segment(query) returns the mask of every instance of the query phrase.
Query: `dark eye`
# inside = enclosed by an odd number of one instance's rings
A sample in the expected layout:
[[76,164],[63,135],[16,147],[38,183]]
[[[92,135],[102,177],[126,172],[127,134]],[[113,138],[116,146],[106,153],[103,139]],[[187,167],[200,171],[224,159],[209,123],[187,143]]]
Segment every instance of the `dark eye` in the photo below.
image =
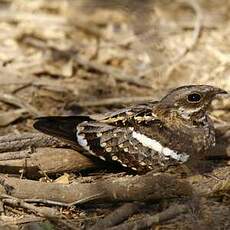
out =
[[197,93],[191,93],[193,94],[189,94],[187,99],[188,99],[189,102],[195,102],[195,103],[200,101],[201,99],[201,95]]

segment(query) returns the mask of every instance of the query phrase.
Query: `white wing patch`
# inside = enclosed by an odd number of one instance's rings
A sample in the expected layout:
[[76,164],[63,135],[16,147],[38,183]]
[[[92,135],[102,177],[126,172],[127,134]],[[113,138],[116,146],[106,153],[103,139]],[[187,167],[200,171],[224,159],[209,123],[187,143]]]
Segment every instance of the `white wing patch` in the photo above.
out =
[[147,147],[156,151],[159,153],[163,152],[163,146],[157,141],[146,136],[146,135],[138,133],[138,132],[133,131],[132,134],[133,138],[134,138],[140,142],[143,146]]
[[77,136],[76,134],[78,142],[85,150],[89,150],[88,142],[87,141],[84,136],[84,135],[79,134],[79,131],[77,131]]
[[[95,156],[97,155],[90,149],[90,148],[86,139],[85,140],[85,136],[84,134],[80,134],[81,131],[83,131],[79,129],[81,128],[77,128],[77,132],[76,135],[79,145],[83,147],[83,149],[87,150],[87,152]],[[105,160],[105,158],[101,156],[100,159]]]
[[132,137],[139,141],[142,145],[151,149],[159,153],[160,154],[164,155],[165,158],[171,157],[171,158],[181,162],[183,163],[187,161],[189,157],[190,156],[184,153],[180,154],[178,152],[163,146],[159,142],[154,139],[152,139],[143,134],[133,131],[132,133]]

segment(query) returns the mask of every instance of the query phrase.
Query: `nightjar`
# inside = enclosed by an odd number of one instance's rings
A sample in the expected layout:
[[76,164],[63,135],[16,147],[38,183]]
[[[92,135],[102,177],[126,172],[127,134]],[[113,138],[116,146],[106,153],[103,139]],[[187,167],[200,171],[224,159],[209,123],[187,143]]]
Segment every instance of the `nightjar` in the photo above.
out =
[[151,170],[160,170],[162,167],[180,164],[194,160],[201,159],[209,148],[215,144],[215,134],[213,124],[207,113],[207,109],[214,98],[217,94],[228,93],[222,89],[207,85],[189,85],[174,89],[159,101],[154,101],[129,107],[105,114],[85,116],[51,116],[38,118],[34,123],[34,127],[38,130],[45,133],[62,139],[72,144],[74,148],[83,153],[96,156],[105,161],[114,161],[119,162],[122,166],[127,167],[138,172],[145,172]]

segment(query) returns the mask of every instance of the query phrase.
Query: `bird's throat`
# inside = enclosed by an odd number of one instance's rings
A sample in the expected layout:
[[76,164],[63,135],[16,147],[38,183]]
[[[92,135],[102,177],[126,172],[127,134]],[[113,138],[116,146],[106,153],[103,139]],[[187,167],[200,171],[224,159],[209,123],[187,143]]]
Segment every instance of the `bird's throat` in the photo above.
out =
[[201,108],[200,107],[191,109],[180,107],[180,108],[176,111],[178,115],[179,116],[183,119],[187,121],[191,121],[192,122],[196,121],[200,121],[204,120],[206,116],[206,111]]
[[166,108],[162,107],[159,109],[156,110],[158,111],[154,111],[160,119],[166,123],[168,125],[166,126],[180,128],[191,126],[190,127],[198,126],[203,126],[204,123],[207,119],[207,115],[204,109],[200,108],[192,108],[188,109],[188,108],[181,107],[178,109]]

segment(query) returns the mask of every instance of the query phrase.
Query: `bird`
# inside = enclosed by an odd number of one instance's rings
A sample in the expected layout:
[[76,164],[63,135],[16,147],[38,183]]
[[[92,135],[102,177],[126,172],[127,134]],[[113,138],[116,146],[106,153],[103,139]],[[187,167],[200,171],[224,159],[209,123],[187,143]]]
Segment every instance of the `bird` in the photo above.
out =
[[116,162],[126,168],[141,173],[153,170],[159,171],[172,165],[188,164],[186,162],[198,161],[204,157],[208,149],[215,145],[215,132],[213,122],[208,114],[208,109],[215,96],[219,94],[226,94],[227,92],[220,88],[208,85],[185,85],[172,90],[158,101],[149,101],[145,103],[131,106],[102,114],[90,115],[64,116],[49,116],[37,118],[34,123],[34,128],[44,133],[61,139],[71,144],[73,148],[87,155],[92,155],[104,161],[111,162]]

